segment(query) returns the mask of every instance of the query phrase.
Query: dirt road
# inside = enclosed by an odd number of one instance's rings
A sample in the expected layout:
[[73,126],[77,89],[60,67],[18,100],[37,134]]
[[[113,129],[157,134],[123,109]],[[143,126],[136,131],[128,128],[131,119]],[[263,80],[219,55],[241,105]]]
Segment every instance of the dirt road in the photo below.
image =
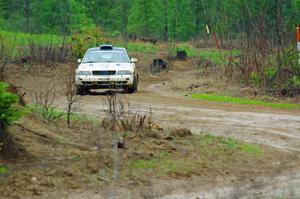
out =
[[[185,127],[189,128],[195,133],[209,133],[236,138],[244,141],[262,144],[271,146],[285,150],[300,151],[300,110],[282,110],[251,106],[247,106],[199,101],[193,100],[178,94],[162,90],[160,84],[152,84],[141,88],[138,93],[131,95],[119,94],[120,98],[124,99],[129,102],[131,111],[136,112],[149,112],[150,108],[152,109],[153,117],[157,123],[167,127]],[[101,116],[106,108],[105,101],[106,96],[100,93],[93,93],[82,98],[80,112],[86,114],[97,116]],[[61,108],[65,103],[63,97],[57,102]]]

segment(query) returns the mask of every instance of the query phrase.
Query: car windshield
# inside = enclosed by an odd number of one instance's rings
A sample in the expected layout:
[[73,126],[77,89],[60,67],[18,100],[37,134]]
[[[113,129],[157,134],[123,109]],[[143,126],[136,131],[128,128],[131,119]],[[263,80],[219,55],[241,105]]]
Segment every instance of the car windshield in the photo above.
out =
[[83,60],[83,63],[97,63],[110,62],[127,63],[129,62],[128,58],[125,52],[121,51],[91,51],[87,53]]

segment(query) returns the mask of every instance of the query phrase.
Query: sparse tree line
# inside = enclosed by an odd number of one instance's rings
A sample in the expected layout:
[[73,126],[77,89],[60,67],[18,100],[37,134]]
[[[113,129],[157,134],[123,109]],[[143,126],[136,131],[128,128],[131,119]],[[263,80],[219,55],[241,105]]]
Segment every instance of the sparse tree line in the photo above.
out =
[[[216,32],[225,37],[233,37],[237,38],[243,34],[252,34],[255,29],[264,28],[268,31],[267,38],[279,37],[284,37],[284,33],[291,33],[294,29],[295,25],[300,24],[300,0],[150,0],[68,0],[64,1],[58,0],[0,0],[0,27],[7,30],[40,33],[49,33],[63,35],[73,32],[79,32],[87,28],[98,27],[115,36],[120,35],[133,38],[137,37],[152,38],[159,40],[186,40],[194,38],[203,38],[207,37],[206,25],[210,30],[210,32]],[[283,23],[277,25],[279,17]]]

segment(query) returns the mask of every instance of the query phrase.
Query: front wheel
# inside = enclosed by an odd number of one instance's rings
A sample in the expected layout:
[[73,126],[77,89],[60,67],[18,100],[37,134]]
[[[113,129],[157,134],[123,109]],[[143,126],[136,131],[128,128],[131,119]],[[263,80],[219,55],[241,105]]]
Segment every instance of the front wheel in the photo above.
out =
[[88,89],[86,87],[82,86],[78,86],[80,85],[76,86],[76,94],[79,95],[84,95],[88,93]]
[[133,85],[128,87],[125,89],[127,93],[132,94],[136,92],[137,92],[138,88],[138,82],[137,78],[134,78],[133,83]]

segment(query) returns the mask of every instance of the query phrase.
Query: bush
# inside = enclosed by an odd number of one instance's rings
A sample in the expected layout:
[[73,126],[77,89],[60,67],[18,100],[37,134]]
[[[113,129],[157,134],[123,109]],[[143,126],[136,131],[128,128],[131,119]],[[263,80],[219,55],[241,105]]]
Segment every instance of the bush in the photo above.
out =
[[88,48],[95,47],[105,43],[110,43],[109,39],[105,38],[104,37],[104,33],[98,28],[94,28],[90,29],[87,29],[82,33],[75,32],[71,37],[72,51],[73,56],[77,58],[81,58],[85,55],[84,54]]
[[4,83],[0,83],[0,122],[6,125],[10,124],[20,118],[22,114],[22,112],[16,105],[19,101],[19,99],[17,95],[7,91],[9,87],[8,85]]
[[19,100],[18,96],[8,91],[9,86],[7,84],[3,83],[0,82],[0,146],[1,150],[7,151],[9,148],[10,141],[9,136],[6,131],[6,127],[14,122],[19,119],[22,115],[22,111],[21,109],[17,107]]

